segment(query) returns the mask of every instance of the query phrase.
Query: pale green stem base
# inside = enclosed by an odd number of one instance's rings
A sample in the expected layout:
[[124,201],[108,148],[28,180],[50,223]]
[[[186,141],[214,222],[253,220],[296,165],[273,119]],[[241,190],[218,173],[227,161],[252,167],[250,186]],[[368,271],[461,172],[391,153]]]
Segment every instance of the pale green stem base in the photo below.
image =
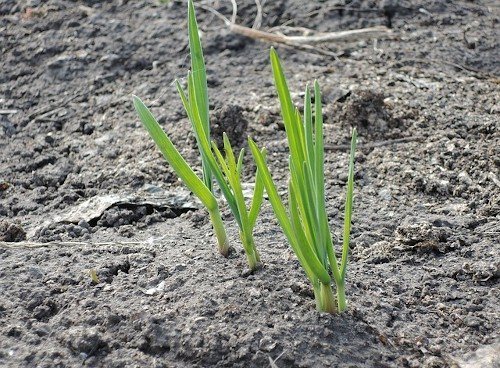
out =
[[318,311],[322,311],[321,302],[320,287],[319,282],[315,282],[317,283],[313,284],[313,288],[316,306],[316,310]]
[[333,314],[336,313],[340,313],[344,312],[347,308],[347,303],[345,293],[345,285],[343,282],[336,285],[337,291],[336,299],[332,291],[331,285],[327,284],[323,284],[319,281],[314,285],[313,285],[316,304],[316,308],[318,311],[325,312]]
[[347,304],[345,292],[345,284],[346,283],[342,282],[336,285],[337,291],[337,298],[338,312],[340,313],[346,310],[347,308]]
[[220,213],[218,209],[210,212],[210,217],[214,230],[218,243],[218,249],[221,254],[225,257],[227,257],[229,252],[229,242],[226,233],[224,225]]
[[252,234],[246,236],[240,232],[240,236],[246,255],[249,268],[252,271],[256,270],[259,266],[260,256],[255,246],[254,240]]
[[333,314],[337,312],[336,304],[334,295],[330,284],[324,284],[318,281],[318,284],[314,286],[314,291],[316,302],[316,307],[318,311],[325,312]]

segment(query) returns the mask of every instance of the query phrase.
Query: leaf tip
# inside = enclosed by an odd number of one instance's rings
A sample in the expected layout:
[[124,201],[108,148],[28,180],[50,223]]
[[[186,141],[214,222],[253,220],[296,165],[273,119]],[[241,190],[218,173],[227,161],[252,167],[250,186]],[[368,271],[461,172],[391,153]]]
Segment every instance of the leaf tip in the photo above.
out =
[[278,56],[277,52],[273,46],[270,49],[270,55],[273,60],[273,58],[277,59],[278,57]]
[[251,149],[254,150],[252,149],[256,148],[256,144],[254,140],[253,141],[252,137],[249,136],[248,139],[248,143]]
[[136,110],[139,110],[140,107],[144,105],[144,104],[141,99],[137,96],[133,94],[132,93],[133,104]]

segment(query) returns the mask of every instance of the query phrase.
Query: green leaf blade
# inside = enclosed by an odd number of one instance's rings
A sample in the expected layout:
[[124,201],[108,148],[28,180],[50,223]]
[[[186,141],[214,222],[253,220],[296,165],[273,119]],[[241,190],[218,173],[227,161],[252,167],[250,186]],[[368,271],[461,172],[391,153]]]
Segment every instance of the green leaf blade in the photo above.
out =
[[[255,186],[251,205],[249,213],[249,221],[253,229],[254,227],[263,201],[264,189],[264,185],[261,176],[260,172],[257,168],[255,175]],[[265,161],[267,152],[264,147],[261,151],[263,157]]]
[[133,96],[134,107],[139,115],[141,121],[166,159],[184,183],[200,200],[209,210],[215,210],[218,206],[216,199],[210,191],[194,172],[177,150],[147,107],[145,105],[139,97]]
[[[310,281],[314,284],[318,278],[317,277],[314,271],[305,260],[306,256],[303,254],[306,252],[312,253],[313,251],[314,244],[311,244],[308,240],[304,231],[300,216],[298,209],[297,196],[296,196],[292,181],[290,179],[289,184],[289,202],[290,216],[293,229],[299,245],[300,245],[295,252],[299,260],[304,259],[301,264],[308,277]],[[308,257],[313,257],[310,253]]]
[[313,137],[312,116],[312,111],[310,91],[308,86],[306,86],[304,101],[304,128],[306,151],[306,160],[310,166],[310,167],[314,167],[315,160],[314,149]]
[[349,168],[347,188],[345,207],[343,238],[342,258],[341,267],[341,274],[342,280],[345,276],[347,266],[349,245],[350,239],[351,225],[353,202],[354,178],[354,163],[355,153],[357,142],[357,131],[355,127],[352,132],[351,143],[350,155],[349,162]]
[[302,124],[297,114],[296,108],[294,107],[280,60],[278,55],[274,48],[271,48],[270,56],[274,79],[280,102],[282,115],[289,145],[290,153],[298,168],[304,160],[304,150],[302,136],[301,132]]
[[210,131],[209,126],[209,113],[208,90],[205,63],[199,34],[199,30],[196,18],[194,6],[192,0],[188,0],[188,24],[189,44],[191,59],[191,72],[193,76],[194,84],[194,97],[198,106],[201,120],[203,123],[207,135],[207,139],[210,139],[209,135]]
[[327,271],[326,271],[314,252],[305,252],[301,251],[302,247],[298,241],[291,222],[287,214],[287,212],[278,193],[275,185],[261,152],[253,140],[249,139],[249,144],[258,169],[261,173],[263,182],[271,204],[277,219],[285,234],[292,248],[298,257],[300,262],[310,269],[319,280],[324,283],[329,283],[331,279]]

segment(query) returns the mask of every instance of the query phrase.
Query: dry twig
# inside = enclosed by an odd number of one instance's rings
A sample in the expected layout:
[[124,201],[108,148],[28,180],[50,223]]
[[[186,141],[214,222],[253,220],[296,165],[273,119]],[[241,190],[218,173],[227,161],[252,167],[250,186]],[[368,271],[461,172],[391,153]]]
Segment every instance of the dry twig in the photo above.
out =
[[254,22],[252,26],[253,29],[258,29],[261,27],[262,19],[262,13],[263,15],[262,7],[262,3],[259,1],[261,0],[255,0],[255,2],[257,9],[257,14],[255,18]]
[[386,36],[391,34],[391,30],[384,26],[366,28],[362,29],[324,33],[318,35],[308,36],[288,36],[262,31],[235,24],[229,24],[229,29],[233,32],[244,36],[269,42],[273,42],[285,44],[293,46],[302,45],[310,45],[338,41],[352,41],[353,39],[357,39]]
[[371,27],[367,28],[343,31],[323,33],[317,33],[310,36],[288,36],[259,30],[262,17],[262,5],[259,0],[255,0],[257,8],[257,15],[252,28],[236,24],[237,10],[237,5],[236,0],[230,0],[233,8],[231,20],[226,17],[213,8],[203,4],[197,5],[201,8],[212,13],[224,22],[231,32],[250,38],[273,43],[277,43],[296,48],[311,51],[336,58],[337,56],[334,52],[318,48],[315,46],[322,43],[337,42],[342,42],[370,38],[390,37],[392,34],[392,30],[384,26]]
[[149,244],[148,241],[144,241],[140,242],[136,241],[126,242],[85,242],[63,241],[43,242],[45,243],[26,241],[20,242],[0,242],[0,248],[7,249],[20,249],[27,248],[25,249],[38,248],[61,247],[101,247],[124,246],[138,246],[145,245]]

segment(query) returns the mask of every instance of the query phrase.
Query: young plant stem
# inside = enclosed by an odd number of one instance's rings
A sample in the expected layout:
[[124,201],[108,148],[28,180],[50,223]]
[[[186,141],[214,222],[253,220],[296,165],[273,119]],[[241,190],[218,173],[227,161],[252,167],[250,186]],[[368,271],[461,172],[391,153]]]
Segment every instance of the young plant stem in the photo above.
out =
[[337,309],[335,303],[335,299],[334,295],[332,291],[331,285],[329,282],[328,284],[320,283],[320,304],[321,308],[320,311],[329,313],[333,314],[337,312]]
[[321,283],[318,279],[316,282],[313,282],[313,287],[316,305],[316,309],[321,312],[332,313],[332,314],[337,312],[336,304],[334,295],[330,284]]
[[340,313],[346,310],[347,308],[347,304],[345,290],[345,283],[343,279],[341,282],[336,283],[337,298],[338,312]]
[[209,212],[210,217],[213,227],[218,243],[218,249],[221,254],[225,257],[227,257],[229,252],[229,242],[226,233],[223,221],[222,220],[219,209],[215,207],[215,209]]
[[[223,133],[224,148],[226,155],[225,159],[214,141],[212,144],[212,149],[215,156],[210,162],[213,162],[212,166],[212,170],[220,187],[227,186],[227,190],[223,189],[223,194],[228,201],[232,200],[235,204],[230,207],[240,229],[240,238],[247,257],[249,269],[253,271],[258,268],[260,259],[254,243],[253,232],[256,220],[263,198],[264,187],[259,178],[258,172],[256,172],[256,181],[255,188],[250,209],[246,206],[241,180],[241,173],[243,164],[244,152],[242,148],[237,160],[228,137]],[[214,163],[216,158],[218,162],[218,165]],[[262,150],[262,154],[265,155],[265,150]]]
[[242,232],[240,232],[240,238],[244,247],[246,255],[249,268],[251,271],[255,271],[258,268],[260,260],[260,256],[255,246],[254,240],[252,234],[245,234]]

